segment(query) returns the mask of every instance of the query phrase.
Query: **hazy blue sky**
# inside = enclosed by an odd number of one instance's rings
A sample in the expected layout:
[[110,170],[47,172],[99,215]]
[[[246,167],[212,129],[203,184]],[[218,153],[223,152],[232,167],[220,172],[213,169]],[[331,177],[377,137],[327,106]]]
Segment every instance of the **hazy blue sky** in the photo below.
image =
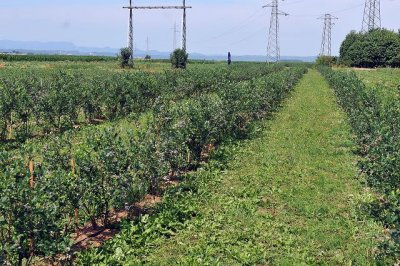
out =
[[[102,47],[118,47],[127,46],[128,12],[121,7],[127,4],[129,0],[0,0],[0,39],[27,41],[69,41],[81,46]],[[270,9],[264,9],[260,7],[270,2],[261,0],[187,0],[187,4],[194,7],[188,11],[188,51],[212,54],[224,53],[229,50],[237,55],[255,55],[265,54],[270,13]],[[291,15],[287,17],[281,17],[281,55],[315,55],[319,53],[323,20],[317,20],[317,17],[329,12],[340,18],[336,23],[333,32],[333,49],[336,54],[342,40],[350,30],[360,30],[361,26],[364,0],[287,0],[280,3],[280,9]],[[139,49],[146,49],[146,38],[150,38],[150,50],[171,51],[173,44],[173,29],[174,21],[181,25],[181,11],[169,10],[167,11],[138,11],[134,12],[135,28],[135,41]],[[382,26],[396,30],[400,28],[400,0],[381,0],[382,12]],[[174,5],[181,4],[181,0],[134,0],[135,5]]]

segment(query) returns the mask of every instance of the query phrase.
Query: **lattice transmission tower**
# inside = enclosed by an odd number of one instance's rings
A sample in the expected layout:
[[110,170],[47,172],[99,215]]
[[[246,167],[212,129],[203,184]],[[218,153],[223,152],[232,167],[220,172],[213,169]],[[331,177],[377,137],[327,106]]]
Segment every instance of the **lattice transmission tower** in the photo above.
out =
[[[134,38],[133,33],[133,9],[130,9],[129,12],[130,12],[129,17],[129,28],[128,45],[129,49],[131,52],[131,59],[133,59],[133,51],[134,46],[133,41]],[[130,0],[130,8],[132,5],[132,0]]]
[[370,31],[374,29],[381,28],[381,19],[380,4],[380,0],[366,0],[365,2],[364,15],[363,14],[362,31],[363,33]]
[[180,31],[177,26],[177,24],[175,21],[174,26],[175,27],[171,28],[173,31],[173,50],[177,49],[178,42],[177,40],[177,36],[180,32]]
[[267,55],[267,61],[270,62],[279,62],[280,60],[280,53],[279,32],[279,16],[282,15],[286,16],[290,15],[286,13],[279,10],[279,0],[273,0],[270,4],[263,6],[263,8],[270,7],[272,8],[271,13],[270,25],[269,32],[268,42]]
[[129,24],[129,38],[128,45],[133,57],[133,45],[134,41],[133,26],[133,10],[141,9],[141,10],[145,9],[149,10],[162,9],[179,9],[183,10],[182,29],[182,49],[186,51],[186,27],[187,29],[186,22],[186,10],[192,8],[191,6],[186,6],[186,0],[183,0],[183,5],[181,6],[133,6],[132,4],[132,0],[129,0],[129,6],[123,7],[125,9],[129,9],[130,11]]
[[322,39],[320,54],[320,56],[331,56],[332,54],[332,28],[335,24],[331,21],[333,20],[337,20],[338,18],[330,14],[326,14],[322,17],[318,18],[324,20],[324,25]]
[[183,5],[179,8],[183,9],[183,13],[182,28],[182,50],[186,51],[187,46],[186,45],[187,32],[186,15],[186,9],[192,7],[188,7],[186,6],[186,2],[187,1],[183,0]]

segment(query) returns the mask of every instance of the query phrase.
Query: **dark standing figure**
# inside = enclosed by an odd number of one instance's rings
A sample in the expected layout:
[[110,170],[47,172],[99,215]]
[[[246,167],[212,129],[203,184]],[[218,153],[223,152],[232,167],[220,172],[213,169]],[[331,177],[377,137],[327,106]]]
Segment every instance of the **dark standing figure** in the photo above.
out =
[[232,61],[231,58],[231,54],[232,53],[228,52],[228,65],[231,65]]

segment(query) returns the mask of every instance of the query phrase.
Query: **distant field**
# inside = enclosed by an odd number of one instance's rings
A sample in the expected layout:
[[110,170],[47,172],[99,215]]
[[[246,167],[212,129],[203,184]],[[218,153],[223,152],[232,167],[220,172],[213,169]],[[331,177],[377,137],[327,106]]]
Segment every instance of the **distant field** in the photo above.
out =
[[357,75],[368,85],[382,85],[386,87],[396,87],[400,85],[400,69],[388,68],[381,68],[383,69],[371,70],[367,71],[363,70],[356,70]]
[[358,69],[352,68],[354,69],[345,68],[347,69],[338,69],[341,71],[347,71],[354,70],[358,77],[364,82],[366,86],[377,91],[381,97],[385,98],[387,97],[391,98],[392,97],[400,97],[400,69],[390,68],[368,69]]
[[363,70],[356,70],[356,72],[359,77],[368,87],[376,89],[383,97],[387,96],[388,97],[400,97],[400,69],[386,68],[382,68],[380,69],[367,71]]
[[0,59],[4,61],[14,61],[12,62],[19,61],[71,61],[78,62],[83,61],[87,62],[108,61],[115,61],[117,57],[113,56],[100,56],[78,55],[48,55],[42,54],[44,55],[36,54],[7,54],[1,53],[0,55]]
[[[0,73],[5,70],[10,70],[10,71],[23,69],[28,70],[102,70],[120,72],[135,72],[139,71],[153,73],[157,73],[172,69],[171,64],[165,60],[152,60],[148,61],[144,60],[135,60],[134,67],[131,69],[121,69],[117,60],[111,61],[92,61],[94,62],[76,61],[14,61],[12,62],[0,60]],[[226,62],[210,61],[191,61],[188,65],[188,69],[206,68],[209,66],[226,67]],[[249,63],[242,62],[240,63],[236,63],[236,65],[251,64]],[[255,63],[251,65],[258,65]]]
[[171,69],[170,64],[165,62],[159,61],[135,61],[134,69],[121,69],[117,60],[112,61],[105,61],[87,62],[83,61],[79,62],[73,61],[56,61],[52,62],[46,61],[20,61],[10,62],[6,61],[0,62],[0,71],[4,69],[11,69],[15,70],[24,69],[30,69],[34,70],[38,69],[43,70],[47,69],[60,70],[87,70],[100,70],[121,71],[119,72],[128,71],[135,71],[158,72],[163,71],[167,69]]
[[[59,55],[12,55],[0,54],[0,72],[5,69],[9,69],[18,70],[22,69],[35,70],[37,69],[42,70],[50,69],[57,70],[108,70],[120,72],[134,71],[142,71],[152,73],[156,73],[172,69],[169,59],[153,59],[149,60],[139,59],[135,59],[133,69],[120,69],[118,57],[94,56],[81,56]],[[227,66],[226,61],[198,60],[193,60],[189,59],[188,64],[188,69],[207,68],[207,66],[211,65],[222,68]],[[253,66],[266,64],[263,62],[233,62],[233,66]],[[283,63],[283,65],[289,67],[296,65],[310,66],[310,63],[288,62]]]

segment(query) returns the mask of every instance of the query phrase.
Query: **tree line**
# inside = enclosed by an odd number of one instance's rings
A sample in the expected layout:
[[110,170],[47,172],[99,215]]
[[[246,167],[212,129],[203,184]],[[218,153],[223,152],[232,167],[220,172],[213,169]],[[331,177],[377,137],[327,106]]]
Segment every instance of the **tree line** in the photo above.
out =
[[400,31],[398,32],[393,31],[382,28],[383,29],[375,29],[368,32],[361,32],[351,31],[342,43],[340,49],[340,53],[339,57],[321,56],[317,59],[317,64],[322,65],[334,65],[338,64],[353,67],[375,68],[378,67],[400,67]]

